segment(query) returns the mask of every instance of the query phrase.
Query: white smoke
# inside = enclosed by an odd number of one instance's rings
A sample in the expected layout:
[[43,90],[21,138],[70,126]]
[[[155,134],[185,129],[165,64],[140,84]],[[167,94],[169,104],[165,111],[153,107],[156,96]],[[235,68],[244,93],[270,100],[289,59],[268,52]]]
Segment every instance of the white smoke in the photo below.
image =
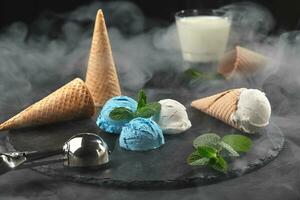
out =
[[[96,2],[86,6],[81,7],[70,13],[57,15],[51,13],[47,13],[43,15],[29,27],[21,22],[17,22],[8,27],[4,32],[0,33],[0,82],[1,80],[0,90],[1,94],[0,105],[1,120],[10,112],[15,113],[14,109],[18,110],[34,102],[77,76],[84,78],[91,41],[95,15],[98,9],[103,9],[106,21],[109,28],[109,35],[115,60],[123,89],[137,90],[143,87],[146,82],[151,79],[153,73],[164,68],[178,69],[180,64],[180,57],[176,54],[170,53],[170,50],[158,48],[156,36],[160,35],[164,35],[164,29],[151,30],[145,33],[145,18],[141,10],[133,4],[128,2],[118,2],[106,3]],[[6,109],[11,106],[11,102],[15,102],[12,110]],[[4,109],[8,113],[2,113]],[[163,46],[168,46],[166,42]]]

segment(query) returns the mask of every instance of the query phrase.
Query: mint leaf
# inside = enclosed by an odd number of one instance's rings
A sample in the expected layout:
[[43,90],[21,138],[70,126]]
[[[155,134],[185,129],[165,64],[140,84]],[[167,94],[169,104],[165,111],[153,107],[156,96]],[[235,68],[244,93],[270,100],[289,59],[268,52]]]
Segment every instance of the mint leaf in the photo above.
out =
[[138,105],[137,110],[141,109],[141,108],[146,106],[147,102],[147,98],[145,92],[142,90],[140,90],[138,94]]
[[228,167],[227,163],[223,158],[223,157],[218,154],[218,150],[214,148],[206,146],[199,146],[195,151],[188,156],[187,161],[188,164],[194,166],[203,166],[207,165],[216,170],[225,173],[227,173]]
[[199,146],[198,148],[197,146],[197,150],[198,154],[202,157],[205,157],[210,159],[211,158],[215,158],[217,155],[218,151],[214,148],[207,146]]
[[202,165],[207,165],[209,161],[209,158],[204,158],[200,156],[197,150],[195,151],[188,156],[187,161],[188,164],[194,166],[199,165],[204,166]]
[[147,98],[145,92],[142,90],[140,90],[138,94],[138,106],[136,111],[134,112],[129,109],[125,108],[126,107],[121,107],[113,109],[109,115],[111,119],[116,120],[130,120],[137,117],[149,118],[155,115],[160,113],[161,108],[161,104],[160,104],[157,102],[147,104]]
[[231,135],[227,135],[222,138],[222,141],[227,144],[231,146],[235,151],[240,152],[246,152],[250,150],[252,145],[252,143],[251,139],[247,137],[242,135],[233,134]]
[[143,107],[141,107],[141,108],[137,110],[136,115],[140,117],[146,118],[150,118],[150,117],[160,113],[161,108],[161,104],[157,103],[159,102],[155,102],[153,103],[147,104]]
[[208,134],[203,134],[196,138],[193,142],[193,146],[196,148],[200,146],[206,146],[215,147],[215,149],[218,145],[218,143],[221,139],[221,137],[216,134],[212,133],[206,133]]
[[208,164],[209,160],[208,158],[201,158],[192,162],[189,162],[189,165],[196,166],[204,166]]
[[133,113],[130,109],[123,107],[119,107],[114,109],[110,112],[109,117],[114,120],[130,120],[134,118],[135,116],[134,111]]
[[190,154],[187,159],[187,162],[190,163],[202,158],[199,154],[197,150],[196,150]]
[[239,156],[238,152],[237,152],[228,144],[222,141],[221,142],[220,140],[219,145],[229,153],[229,156],[238,157]]
[[209,162],[209,166],[216,170],[221,172],[223,173],[227,173],[228,168],[228,164],[227,163],[222,156],[218,155],[217,156],[215,159],[215,162],[211,164]]
[[208,72],[204,72],[194,69],[191,68],[184,71],[184,75],[189,79],[192,80],[210,80],[219,79],[223,79],[223,78],[220,74],[216,73]]
[[190,68],[191,69],[186,69],[188,70],[184,71],[184,75],[185,75],[191,79],[197,79],[200,75],[201,77],[201,72],[200,72],[197,70]]

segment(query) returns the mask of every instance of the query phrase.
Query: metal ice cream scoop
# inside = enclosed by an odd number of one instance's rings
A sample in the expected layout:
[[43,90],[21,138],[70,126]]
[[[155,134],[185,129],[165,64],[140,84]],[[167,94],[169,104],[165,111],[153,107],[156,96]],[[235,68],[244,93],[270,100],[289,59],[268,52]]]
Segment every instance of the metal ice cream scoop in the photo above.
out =
[[[109,152],[108,147],[104,140],[99,136],[95,134],[89,133],[81,133],[72,137],[64,144],[63,148],[55,150],[44,151],[22,152],[0,153],[0,174],[3,174],[12,170],[15,170],[33,167],[59,162],[63,162],[64,165],[68,167],[99,167],[104,165],[109,162]],[[54,159],[48,159],[54,156]]]
[[104,140],[100,137],[99,136],[94,134],[82,133],[83,134],[78,134],[72,137],[67,141],[63,147],[66,159],[65,158],[64,164],[65,166],[76,167],[91,167],[100,166],[105,164],[109,162],[109,152],[108,147]]

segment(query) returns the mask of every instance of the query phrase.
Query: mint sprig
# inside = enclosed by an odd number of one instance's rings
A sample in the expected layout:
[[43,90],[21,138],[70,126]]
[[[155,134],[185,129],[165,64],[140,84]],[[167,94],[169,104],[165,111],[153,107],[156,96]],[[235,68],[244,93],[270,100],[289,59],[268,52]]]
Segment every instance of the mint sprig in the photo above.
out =
[[199,146],[208,146],[217,148],[218,147],[218,143],[221,139],[222,138],[218,135],[214,133],[206,133],[208,134],[203,134],[197,137],[193,142],[193,145],[196,149]]
[[187,161],[190,165],[195,166],[201,165],[203,166],[208,164],[209,160],[209,158],[203,157],[199,154],[198,150],[196,151],[195,151],[188,156]]
[[150,118],[150,117],[155,115],[159,113],[161,108],[161,104],[160,104],[157,102],[152,102],[154,103],[147,104],[143,107],[139,108],[136,112],[136,115],[140,117],[146,118]]
[[110,118],[116,120],[126,120],[133,119],[135,117],[135,113],[129,109],[124,107],[118,107],[120,108],[116,108],[110,112]]
[[217,144],[221,146],[220,147],[224,149],[229,156],[234,157],[238,157],[239,155],[239,154],[233,147],[226,143],[222,141],[221,141]]
[[207,165],[214,169],[215,169],[224,173],[228,172],[227,171],[227,163],[219,153],[220,152],[216,149],[212,147],[206,146],[200,146],[188,157],[187,161],[189,165],[196,166],[205,166]]
[[228,165],[226,161],[222,156],[218,155],[217,156],[214,163],[210,163],[210,167],[211,167],[216,170],[224,173],[227,173],[228,167]]
[[142,90],[140,90],[138,94],[138,103],[137,110],[134,112],[127,108],[123,107],[119,107],[112,110],[109,115],[111,119],[116,120],[130,120],[134,118],[141,117],[145,118],[149,118],[160,113],[161,107],[161,105],[157,102],[147,103],[147,97],[144,91]]
[[138,94],[138,103],[137,110],[138,110],[146,106],[147,104],[147,97],[144,91],[142,90],[140,90]]
[[250,150],[252,145],[251,139],[245,136],[235,134],[227,135],[222,138],[218,135],[214,133],[206,133],[208,134],[203,134],[198,137],[193,141],[193,145],[196,150],[190,154],[187,160],[187,164],[194,166],[208,166],[216,170],[221,172],[226,173],[228,168],[228,164],[221,154],[221,152],[225,152],[226,155],[233,157],[238,157],[240,152],[244,153]]
[[250,150],[252,145],[252,143],[251,139],[245,136],[236,134],[231,134],[233,135],[227,135],[222,138],[222,142],[223,142],[231,146],[235,151],[242,152],[246,152]]
[[207,80],[215,80],[224,79],[220,74],[211,72],[205,72],[201,71],[191,68],[189,68],[183,72],[185,77],[186,77],[190,80],[194,81]]

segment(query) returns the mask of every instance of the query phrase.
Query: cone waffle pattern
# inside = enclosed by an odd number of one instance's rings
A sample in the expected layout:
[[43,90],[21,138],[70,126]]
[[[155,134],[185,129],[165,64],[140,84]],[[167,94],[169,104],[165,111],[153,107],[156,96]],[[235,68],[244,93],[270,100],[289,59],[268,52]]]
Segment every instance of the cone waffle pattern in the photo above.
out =
[[238,128],[237,124],[232,120],[232,116],[237,109],[237,105],[241,89],[233,89],[215,95],[196,100],[192,102],[191,106],[220,120],[234,127],[234,128]]
[[81,79],[77,78],[67,84],[43,99],[29,107],[15,116],[0,125],[0,130],[6,130],[27,127],[49,124],[51,123],[90,117],[94,114],[95,110],[94,103],[92,97],[85,84]]
[[226,77],[230,77],[232,75],[236,72],[243,73],[243,74],[252,73],[263,67],[267,64],[267,59],[266,57],[262,55],[242,47],[237,46],[235,50],[228,53],[223,57],[218,68],[218,72],[222,74],[222,75]]
[[93,36],[89,59],[88,63],[88,67],[86,77],[86,83],[94,99],[95,104],[97,107],[102,106],[109,99],[115,96],[120,96],[121,92],[118,78],[115,66],[113,59],[111,48],[105,23],[102,11],[99,10],[96,18]]

